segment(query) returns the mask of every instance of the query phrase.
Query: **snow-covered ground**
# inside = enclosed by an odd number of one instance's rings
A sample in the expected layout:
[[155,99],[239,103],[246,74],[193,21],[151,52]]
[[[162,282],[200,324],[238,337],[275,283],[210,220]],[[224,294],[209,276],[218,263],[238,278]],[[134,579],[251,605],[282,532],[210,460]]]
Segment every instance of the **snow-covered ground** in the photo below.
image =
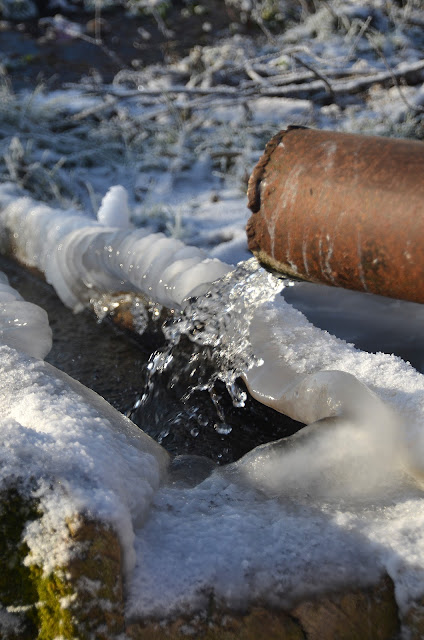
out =
[[[408,1],[403,10],[394,2],[350,2],[335,0],[308,13],[296,4],[294,26],[255,36],[234,35],[225,37],[213,46],[194,46],[188,56],[167,65],[159,64],[119,71],[112,85],[105,86],[87,77],[80,86],[44,94],[41,85],[16,97],[5,79],[1,85],[0,116],[1,179],[15,181],[39,200],[63,207],[74,205],[94,215],[108,187],[120,183],[128,189],[132,222],[153,231],[159,230],[205,249],[227,262],[247,258],[244,227],[248,215],[246,207],[246,181],[270,136],[291,123],[347,131],[420,138],[423,134],[422,121],[424,98],[422,87],[424,34],[419,2]],[[283,16],[291,3],[281,2]]]
[[[264,446],[195,486],[169,481],[159,488],[166,456],[148,440],[137,439],[131,426],[91,394],[42,362],[50,339],[45,317],[21,301],[5,283],[1,285],[1,326],[2,478],[5,483],[12,474],[38,480],[36,490],[46,515],[25,533],[34,560],[49,568],[53,560],[60,564],[60,521],[77,508],[114,523],[125,553],[128,617],[170,615],[204,606],[210,592],[235,607],[257,600],[280,606],[329,587],[372,582],[385,569],[394,580],[398,604],[404,614],[424,593],[424,503],[421,481],[424,468],[424,376],[397,356],[365,353],[314,327],[283,300],[269,303],[271,281],[261,274],[241,285],[234,281],[232,306],[224,307],[215,294],[211,321],[223,307],[231,320],[223,324],[232,340],[211,344],[226,351],[223,361],[242,373],[246,354],[233,349],[237,340],[255,355],[245,379],[254,391],[308,423],[325,417],[331,419],[307,428],[287,443]],[[247,219],[246,180],[272,134],[292,123],[347,131],[418,137],[423,135],[424,20],[418,2],[396,3],[334,0],[312,10],[298,9],[296,22],[279,34],[258,16],[263,32],[254,36],[231,35],[211,47],[195,47],[187,58],[170,64],[120,72],[111,86],[88,84],[47,94],[40,91],[15,95],[4,82],[0,104],[1,178],[2,230],[7,230],[22,261],[42,269],[70,308],[88,304],[93,292],[131,290],[180,309],[185,294],[202,292],[195,276],[184,276],[186,267],[206,263],[204,283],[228,272],[229,266],[249,257],[244,229]],[[422,306],[397,302],[395,307],[408,344],[410,326],[421,325]],[[380,319],[395,305],[364,296],[354,306],[375,325],[375,307],[383,304]],[[263,289],[265,304],[256,315],[233,301],[251,294],[253,285]],[[101,235],[94,259],[86,256],[95,233]],[[349,294],[334,306],[349,313]],[[153,263],[143,264],[146,236]],[[112,185],[121,185],[110,192],[95,219],[102,200]],[[186,254],[179,240],[196,248]],[[120,262],[122,246],[131,258]],[[319,301],[325,306],[331,298],[322,293]],[[162,269],[170,280],[162,283]]]

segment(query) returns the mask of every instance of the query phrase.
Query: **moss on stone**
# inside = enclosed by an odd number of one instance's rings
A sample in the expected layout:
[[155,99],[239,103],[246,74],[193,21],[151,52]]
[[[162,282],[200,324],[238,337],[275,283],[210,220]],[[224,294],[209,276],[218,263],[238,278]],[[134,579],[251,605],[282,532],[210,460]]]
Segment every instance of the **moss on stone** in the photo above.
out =
[[72,559],[67,567],[59,567],[51,574],[45,575],[41,567],[34,565],[25,566],[24,561],[31,551],[23,540],[24,531],[28,523],[42,516],[37,501],[29,496],[31,492],[21,487],[0,491],[0,606],[12,613],[19,622],[18,626],[0,629],[0,640],[51,640],[57,637],[67,640],[91,640],[107,640],[124,630],[120,545],[116,533],[106,525],[79,517],[68,523],[70,549]]
[[0,492],[0,561],[1,565],[0,578],[0,604],[7,610],[12,612],[19,620],[19,628],[2,632],[3,640],[48,640],[60,636],[66,640],[76,638],[76,630],[70,610],[62,606],[64,598],[72,595],[72,585],[62,578],[60,570],[45,577],[41,568],[35,565],[25,566],[24,561],[30,552],[27,544],[22,540],[27,524],[41,516],[37,500],[31,497],[31,489],[19,485]]
[[62,576],[60,571],[44,576],[42,571],[39,566],[32,565],[30,568],[32,581],[37,590],[39,600],[37,609],[38,617],[38,633],[37,640],[52,640],[53,638],[60,637],[67,640],[71,640],[77,636],[77,630],[71,610],[68,606],[63,606],[63,599],[72,598],[73,592],[72,585]]
[[91,634],[98,640],[106,640],[124,631],[122,571],[120,545],[116,532],[105,524],[80,517],[68,523],[72,543],[81,550],[77,553],[67,569],[72,584],[77,595],[71,606],[74,615],[78,622],[78,628],[83,632]]
[[23,562],[29,551],[28,547],[22,540],[26,523],[39,517],[36,500],[25,498],[17,488],[10,488],[0,492],[0,604],[8,610],[12,609],[20,622],[19,630],[8,632],[7,640],[33,640],[36,636],[38,621],[38,613],[36,605],[38,601],[37,589],[31,577],[31,571]]

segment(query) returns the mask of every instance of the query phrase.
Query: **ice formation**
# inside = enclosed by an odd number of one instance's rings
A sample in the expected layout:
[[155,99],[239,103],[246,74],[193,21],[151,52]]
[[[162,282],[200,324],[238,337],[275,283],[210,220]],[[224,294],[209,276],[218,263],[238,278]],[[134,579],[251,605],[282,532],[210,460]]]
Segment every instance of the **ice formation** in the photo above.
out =
[[[168,459],[162,449],[94,394],[42,362],[7,345],[1,346],[2,428],[8,447],[2,449],[2,478],[14,471],[57,482],[52,492],[49,482],[40,484],[39,492],[45,517],[28,528],[27,540],[35,559],[46,566],[66,552],[59,538],[45,534],[72,512],[83,509],[114,524],[123,543],[128,591],[127,617],[172,615],[205,606],[211,589],[217,602],[236,607],[260,600],[279,606],[326,589],[374,582],[384,569],[395,580],[397,601],[404,612],[424,594],[424,511],[420,481],[424,468],[424,439],[422,432],[424,405],[424,377],[399,358],[382,354],[366,354],[310,324],[303,315],[282,299],[256,307],[256,301],[270,300],[271,282],[255,279],[257,267],[243,264],[245,289],[222,262],[208,260],[202,252],[159,234],[151,235],[127,229],[128,217],[116,213],[123,191],[106,199],[106,220],[119,225],[111,229],[80,215],[51,210],[28,199],[14,200],[13,192],[3,185],[0,196],[5,208],[1,224],[19,259],[44,271],[67,304],[76,310],[87,303],[94,291],[136,291],[163,304],[187,307],[178,324],[198,323],[197,343],[222,350],[219,358],[224,369],[235,362],[253,396],[308,424],[296,436],[256,448],[239,461],[214,473],[194,487],[160,486]],[[224,286],[205,293],[212,281],[224,275]],[[184,299],[199,294],[198,303]]]
[[143,522],[152,499],[166,471],[168,456],[160,446],[96,394],[42,360],[51,346],[51,334],[46,313],[35,305],[23,301],[19,294],[10,287],[2,273],[0,288],[1,315],[0,320],[0,425],[2,444],[0,451],[0,488],[9,487],[11,480],[36,494],[44,516],[28,526],[26,540],[31,551],[31,562],[40,564],[47,571],[66,563],[69,549],[66,543],[65,520],[83,512],[112,524],[120,536],[126,570],[130,571],[135,564],[134,541],[134,526]]
[[130,227],[130,213],[128,205],[128,194],[126,189],[121,185],[115,185],[110,188],[102,200],[101,205],[97,213],[97,219],[102,225],[112,227],[126,228]]
[[396,583],[396,598],[403,613],[423,596],[424,572],[424,511],[421,481],[423,466],[424,377],[400,358],[385,354],[367,354],[311,325],[300,312],[281,299],[256,310],[250,326],[251,345],[258,361],[245,375],[249,387],[264,400],[311,424],[290,438],[258,447],[237,462],[220,469],[193,488],[164,487],[156,494],[147,524],[137,533],[137,564],[129,585],[128,617],[172,615],[206,606],[208,590],[213,590],[215,601],[237,608],[263,600],[275,606],[288,605],[300,598],[321,592],[323,584],[337,590],[347,585],[369,584],[385,569]]
[[24,300],[16,290],[11,287],[5,274],[0,273],[0,343],[4,344],[23,352],[30,356],[43,359],[51,349],[52,341],[52,334],[46,312],[40,307]]
[[114,221],[115,227],[106,226],[75,212],[52,209],[29,198],[18,198],[12,185],[2,185],[0,189],[0,201],[3,210],[1,224],[3,232],[9,235],[16,256],[25,264],[36,267],[43,272],[64,303],[77,312],[89,304],[90,299],[101,293],[132,292],[142,293],[148,299],[171,308],[180,307],[184,299],[206,291],[209,284],[229,271],[230,267],[217,259],[208,258],[206,253],[200,249],[184,245],[181,241],[168,237],[161,233],[147,234],[143,229],[134,230],[128,229],[128,218],[123,190],[115,186],[104,200],[99,212],[100,219],[108,223]]
[[[17,474],[47,479],[38,486],[45,517],[27,530],[27,539],[36,560],[48,567],[67,556],[60,529],[64,517],[81,509],[114,522],[125,552],[129,618],[185,612],[207,605],[209,596],[235,606],[261,601],[276,606],[333,587],[371,582],[385,569],[395,581],[397,600],[403,612],[424,596],[424,512],[422,487],[414,480],[423,472],[423,376],[396,357],[360,352],[312,326],[287,304],[269,305],[253,318],[250,333],[258,364],[244,375],[254,395],[311,424],[293,438],[261,447],[224,471],[218,472],[191,489],[159,485],[166,461],[159,447],[146,454],[151,442],[94,395],[39,360],[49,350],[50,333],[44,312],[26,303],[2,281],[0,288],[0,370],[2,439],[0,477],[6,481]],[[79,186],[92,183],[95,193],[104,192],[106,181],[121,181],[148,195],[138,213],[140,223],[153,207],[183,205],[191,243],[212,247],[210,254],[233,263],[244,256],[244,197],[240,192],[241,176],[255,162],[276,118],[324,127],[397,135],[416,135],[419,113],[410,106],[420,103],[420,84],[386,89],[390,78],[375,38],[385,42],[385,56],[398,79],[422,65],[419,11],[412,2],[404,10],[394,3],[344,2],[324,7],[269,41],[237,35],[212,47],[195,47],[185,60],[118,74],[113,91],[121,91],[126,101],[121,115],[115,119],[116,102],[105,112],[105,96],[89,87],[27,98],[4,94],[3,157],[13,161],[3,165],[3,179],[25,180],[34,197],[56,199],[59,194],[86,203],[88,190]],[[17,199],[13,187],[0,187],[1,236],[23,261],[44,271],[66,303],[77,311],[99,292],[131,290],[176,307],[200,283],[199,290],[228,269],[221,263],[208,261],[199,249],[186,249],[172,239],[130,231],[124,190],[115,186],[105,198],[95,221],[77,213],[52,209],[29,199]],[[374,76],[367,98],[341,109],[326,96],[322,104],[313,97],[326,89],[314,70],[329,78],[335,95],[347,97]],[[240,323],[219,316],[217,326],[231,329],[218,346],[231,349],[220,359],[226,365],[235,355]],[[102,118],[73,120],[70,130],[61,134],[56,119],[83,115],[89,109],[107,114]],[[137,131],[122,163],[122,144],[110,147],[111,137],[127,139],[128,128]],[[125,93],[130,84],[145,86],[144,105]],[[386,307],[374,327],[377,334],[394,316]],[[149,271],[139,252],[147,249],[155,260]],[[208,100],[191,99],[190,90],[210,91]],[[249,344],[237,362],[252,362]],[[4,6],[31,8],[33,3],[9,1]],[[305,96],[311,100],[286,100],[284,95]],[[423,332],[421,318],[416,319],[417,335]],[[363,303],[364,316],[371,316],[370,305]],[[158,105],[157,87],[166,91]],[[200,263],[199,281],[191,278]],[[296,63],[289,48],[301,55]],[[171,93],[183,83],[182,94]],[[232,153],[235,165],[227,173]],[[341,20],[334,22],[334,5]],[[132,168],[127,158],[138,158]]]
[[[282,299],[272,305],[264,308],[252,320],[250,331],[254,351],[264,364],[251,368],[244,376],[249,391],[256,399],[308,425],[292,437],[258,448],[238,463],[242,474],[255,479],[255,483],[271,494],[293,495],[299,491],[328,500],[341,497],[350,499],[372,495],[387,489],[387,484],[394,486],[404,474],[424,471],[423,457],[416,455],[416,444],[408,451],[408,433],[418,430],[424,417],[423,406],[416,405],[414,416],[404,414],[403,395],[411,387],[420,392],[424,402],[424,377],[399,358],[383,354],[366,354],[315,327]],[[402,376],[405,390],[399,389],[399,380]],[[424,443],[420,435],[418,441]]]

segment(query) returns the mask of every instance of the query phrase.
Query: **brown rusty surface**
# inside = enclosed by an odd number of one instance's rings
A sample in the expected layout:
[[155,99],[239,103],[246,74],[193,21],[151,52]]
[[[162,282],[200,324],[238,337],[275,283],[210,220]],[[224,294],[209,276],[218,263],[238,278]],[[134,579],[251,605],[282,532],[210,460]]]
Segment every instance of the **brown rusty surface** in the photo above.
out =
[[290,128],[278,134],[270,141],[249,182],[249,205],[253,213],[247,225],[249,247],[261,261],[275,269],[303,279],[424,303],[424,142],[357,135],[299,128]]

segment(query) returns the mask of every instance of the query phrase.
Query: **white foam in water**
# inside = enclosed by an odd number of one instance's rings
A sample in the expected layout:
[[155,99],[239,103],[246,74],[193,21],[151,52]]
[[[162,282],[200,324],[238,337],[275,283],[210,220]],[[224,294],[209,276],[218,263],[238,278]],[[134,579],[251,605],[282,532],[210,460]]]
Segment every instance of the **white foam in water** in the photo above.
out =
[[[93,289],[135,290],[158,302],[186,305],[184,299],[195,292],[205,293],[211,281],[225,277],[211,292],[188,304],[178,322],[166,327],[171,341],[184,332],[203,347],[211,347],[221,376],[230,384],[241,373],[254,396],[310,425],[293,437],[255,449],[239,461],[214,473],[192,489],[159,485],[167,459],[162,449],[121,417],[93,393],[22,352],[25,343],[1,346],[2,416],[2,478],[17,472],[48,480],[39,487],[46,516],[28,529],[27,540],[35,558],[46,566],[65,550],[45,532],[51,523],[58,528],[64,517],[79,507],[114,523],[120,535],[126,557],[127,617],[184,614],[206,604],[212,591],[216,601],[236,607],[259,601],[280,606],[320,591],[370,583],[385,570],[392,576],[402,612],[424,595],[424,503],[421,482],[424,471],[424,377],[397,356],[364,353],[312,325],[285,301],[268,302],[283,285],[250,262],[239,266],[234,274],[220,261],[209,262],[201,250],[187,249],[177,240],[120,228],[109,228],[74,214],[53,211],[28,199],[15,200],[12,192],[0,187],[0,200],[8,205],[0,224],[12,236],[18,258],[47,272],[63,299],[73,308],[86,304]],[[14,304],[13,294],[4,282],[5,303]]]

